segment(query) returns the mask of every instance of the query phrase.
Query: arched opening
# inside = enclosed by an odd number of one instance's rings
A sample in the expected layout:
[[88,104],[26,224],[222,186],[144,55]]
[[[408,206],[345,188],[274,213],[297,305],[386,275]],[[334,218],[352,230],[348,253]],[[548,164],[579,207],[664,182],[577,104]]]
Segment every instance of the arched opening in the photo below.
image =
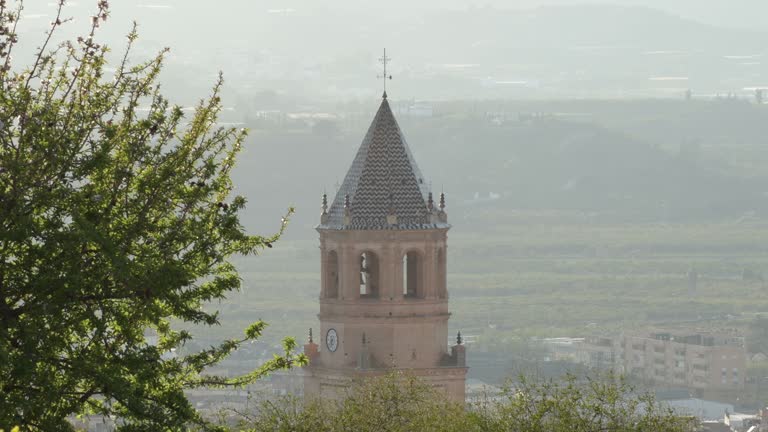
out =
[[422,289],[420,281],[421,275],[421,260],[419,254],[416,252],[409,252],[403,256],[403,265],[402,269],[403,277],[403,296],[409,298],[416,298],[422,296]]
[[326,298],[337,298],[339,293],[339,275],[338,256],[335,251],[331,251],[328,255],[326,275]]
[[437,288],[438,292],[438,298],[442,299],[446,299],[448,297],[447,292],[447,274],[446,257],[445,250],[439,247],[437,257],[437,277],[436,279],[438,284]]
[[360,255],[360,297],[373,298],[378,297],[379,281],[379,268],[378,257],[372,252],[365,252]]

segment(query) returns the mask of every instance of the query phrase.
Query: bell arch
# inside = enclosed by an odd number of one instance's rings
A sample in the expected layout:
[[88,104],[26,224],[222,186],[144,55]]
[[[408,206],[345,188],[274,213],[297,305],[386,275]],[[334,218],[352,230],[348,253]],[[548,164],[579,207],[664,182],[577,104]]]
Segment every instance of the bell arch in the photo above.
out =
[[360,254],[359,261],[359,268],[360,276],[359,281],[360,285],[360,289],[359,293],[361,298],[378,298],[380,285],[379,257],[374,251],[365,251]]
[[416,250],[412,250],[405,253],[402,258],[403,292],[403,297],[408,298],[424,298],[425,294],[425,288],[423,283],[424,263],[423,254]]
[[339,294],[339,258],[337,253],[335,250],[331,250],[327,256],[326,275],[325,273],[326,284],[325,298],[338,298]]

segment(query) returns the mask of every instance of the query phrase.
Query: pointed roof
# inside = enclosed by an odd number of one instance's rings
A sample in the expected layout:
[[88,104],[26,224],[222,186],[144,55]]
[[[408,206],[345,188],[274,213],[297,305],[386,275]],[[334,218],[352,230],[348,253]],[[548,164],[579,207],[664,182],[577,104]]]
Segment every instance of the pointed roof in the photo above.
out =
[[[328,216],[318,228],[325,229],[363,230],[448,228],[447,223],[434,223],[427,206],[429,188],[412,155],[392,112],[385,94],[381,104],[370,126],[335,198],[328,211]],[[349,196],[349,218],[345,221],[345,202]],[[397,217],[395,223],[387,219],[393,215]]]

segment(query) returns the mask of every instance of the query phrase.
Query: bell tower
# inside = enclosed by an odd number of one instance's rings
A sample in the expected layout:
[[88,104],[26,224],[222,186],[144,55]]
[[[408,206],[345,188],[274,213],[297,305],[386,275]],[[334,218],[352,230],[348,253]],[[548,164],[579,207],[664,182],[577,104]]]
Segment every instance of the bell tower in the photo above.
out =
[[406,370],[447,394],[452,400],[464,402],[466,371],[465,350],[459,334],[455,345],[449,346],[448,323],[449,318],[446,257],[448,224],[444,193],[436,202],[410,151],[391,110],[385,92],[381,104],[333,202],[329,206],[327,196],[323,196],[320,223],[316,228],[319,233],[321,258],[320,333],[304,347],[310,359],[305,382],[305,396],[310,397],[335,397],[356,377],[386,374],[393,369]]

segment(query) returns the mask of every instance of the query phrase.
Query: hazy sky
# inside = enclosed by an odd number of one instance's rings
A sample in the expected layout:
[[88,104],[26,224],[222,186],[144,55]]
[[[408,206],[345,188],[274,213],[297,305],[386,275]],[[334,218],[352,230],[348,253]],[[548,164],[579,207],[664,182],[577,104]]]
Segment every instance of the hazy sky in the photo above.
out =
[[[663,10],[678,15],[716,25],[756,29],[768,29],[765,19],[768,14],[768,1],[764,0],[417,0],[393,0],[381,1],[359,0],[333,0],[333,2],[324,2],[323,7],[341,7],[362,8],[370,10],[389,10],[393,13],[406,13],[415,8],[457,8],[490,6],[501,8],[524,8],[555,4],[560,5],[568,5],[589,3],[593,4],[597,3],[615,5],[639,5]],[[286,0],[282,1],[268,0],[262,0],[251,3],[257,7],[262,5],[272,7],[291,7],[291,5],[304,5],[317,4],[316,0]],[[227,0],[227,3],[238,4],[241,0]],[[203,0],[185,0],[190,3]]]
[[[757,29],[763,30],[768,29],[765,19],[768,12],[768,1],[762,0],[611,0],[600,3],[613,4],[642,5],[660,9],[685,17],[717,25]],[[585,3],[596,3],[595,1],[579,0],[533,0],[511,1],[497,0],[497,4],[519,3],[524,4],[538,5],[552,3],[562,4]]]
[[[768,15],[768,1],[764,0],[441,0],[437,2],[431,0],[418,2],[420,6],[435,6],[439,4],[445,7],[463,7],[472,6],[479,7],[488,6],[508,8],[524,7],[535,7],[545,5],[570,5],[582,3],[598,3],[616,5],[640,5],[659,9],[688,18],[723,26],[756,29],[768,29],[768,25],[765,20]],[[413,2],[397,0],[396,3],[408,4]],[[391,0],[383,5],[393,5]]]
[[[417,0],[392,0],[382,1],[360,0],[335,0],[328,2],[317,2],[317,0],[221,0],[215,3],[208,0],[118,0],[112,5],[116,9],[133,4],[151,8],[167,6],[199,8],[220,11],[228,6],[238,14],[267,9],[316,7],[329,8],[353,8],[371,10],[388,10],[392,14],[407,14],[409,10],[417,9],[458,8],[490,6],[500,8],[525,8],[556,4],[598,3],[616,5],[638,5],[661,9],[674,14],[716,25],[756,29],[768,29],[765,19],[768,15],[768,1],[764,0]],[[97,1],[77,0],[68,3],[75,6],[88,6]],[[26,5],[32,9],[36,6],[42,6],[46,0],[36,0]]]
[[[433,99],[480,98],[502,94],[508,97],[641,97],[654,96],[677,97],[689,88],[702,95],[751,91],[745,89],[765,86],[768,78],[764,35],[734,29],[768,30],[762,19],[768,16],[768,0],[330,0],[218,0],[117,0],[112,3],[112,17],[99,36],[118,51],[133,20],[138,21],[141,38],[135,58],[145,58],[164,46],[173,47],[167,70],[172,91],[185,96],[190,88],[207,89],[219,71],[224,71],[229,83],[243,91],[267,90],[314,99],[369,97],[380,92],[378,56],[384,45],[395,60],[390,70],[400,79],[392,85],[405,97]],[[24,28],[30,35],[24,41],[30,49],[36,46],[55,10],[55,3],[44,0],[28,0]],[[70,38],[81,33],[97,0],[71,0],[66,15],[76,17],[76,23],[67,26],[65,36]],[[554,5],[586,6],[581,7],[537,8]],[[615,6],[644,6],[648,9]],[[615,7],[588,7],[597,4]]]

